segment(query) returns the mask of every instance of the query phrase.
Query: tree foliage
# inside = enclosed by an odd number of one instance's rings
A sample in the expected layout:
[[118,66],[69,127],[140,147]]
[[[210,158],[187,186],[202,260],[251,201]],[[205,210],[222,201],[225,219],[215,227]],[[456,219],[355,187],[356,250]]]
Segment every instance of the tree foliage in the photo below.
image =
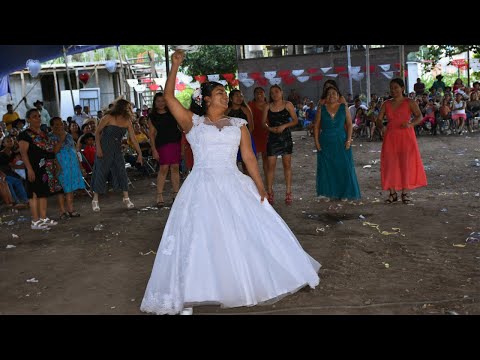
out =
[[235,45],[202,45],[197,52],[188,53],[182,65],[181,71],[190,76],[214,74],[232,73],[236,73],[237,69],[236,54],[236,50]]
[[427,72],[434,68],[437,63],[444,57],[449,57],[451,61],[453,56],[460,54],[469,50],[472,54],[472,57],[478,57],[480,54],[480,45],[430,45],[426,46],[422,46],[421,50],[418,55],[422,59],[427,62],[424,63],[424,67]]

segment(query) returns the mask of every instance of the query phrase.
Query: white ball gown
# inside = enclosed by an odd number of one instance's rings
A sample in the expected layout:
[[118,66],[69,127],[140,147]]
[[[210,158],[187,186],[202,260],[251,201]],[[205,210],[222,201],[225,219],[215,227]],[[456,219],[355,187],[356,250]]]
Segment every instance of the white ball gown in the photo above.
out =
[[206,118],[193,115],[193,128],[186,135],[194,155],[194,167],[182,186],[171,209],[156,256],[153,268],[140,309],[145,312],[159,314],[179,314],[184,307],[201,305],[218,304],[224,307],[236,307],[272,303],[308,285],[313,288],[318,285],[320,264],[305,252],[292,232],[266,199],[261,203],[258,191],[252,179],[237,169],[236,160],[241,134],[240,127],[246,124],[245,120],[237,118],[224,119],[214,124]]

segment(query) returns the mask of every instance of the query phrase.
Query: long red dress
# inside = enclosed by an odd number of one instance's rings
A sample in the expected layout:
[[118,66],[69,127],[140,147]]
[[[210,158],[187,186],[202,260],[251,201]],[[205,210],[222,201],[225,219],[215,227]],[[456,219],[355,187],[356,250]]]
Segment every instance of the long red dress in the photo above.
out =
[[392,100],[387,100],[385,105],[388,123],[382,146],[381,157],[381,175],[382,189],[387,190],[391,188],[396,190],[407,189],[412,189],[428,185],[426,175],[420,155],[416,139],[414,128],[401,128],[402,124],[409,121],[412,113],[409,107],[409,101],[406,97],[403,102],[396,109],[392,108]]
[[266,153],[266,147],[268,135],[269,131],[263,128],[262,123],[263,111],[260,109],[258,109],[254,101],[252,101],[248,104],[251,109],[253,116],[254,126],[254,130],[252,133],[257,153]]

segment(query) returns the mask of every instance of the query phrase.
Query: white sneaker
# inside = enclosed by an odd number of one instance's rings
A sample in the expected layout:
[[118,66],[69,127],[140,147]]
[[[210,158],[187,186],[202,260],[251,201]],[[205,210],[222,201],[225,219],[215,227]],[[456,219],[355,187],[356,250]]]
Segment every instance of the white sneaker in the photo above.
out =
[[189,308],[184,308],[180,313],[180,315],[193,315],[193,308],[191,307]]
[[55,221],[50,219],[48,217],[44,219],[40,218],[41,221],[47,226],[53,226],[58,224],[59,223]]
[[50,228],[40,219],[36,221],[31,220],[31,229],[36,230],[50,230]]

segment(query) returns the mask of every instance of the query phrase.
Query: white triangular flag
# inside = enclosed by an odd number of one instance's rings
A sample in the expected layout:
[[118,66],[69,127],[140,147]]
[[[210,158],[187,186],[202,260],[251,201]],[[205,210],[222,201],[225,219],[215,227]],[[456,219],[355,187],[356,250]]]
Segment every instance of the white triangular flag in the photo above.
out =
[[297,80],[303,83],[304,82],[308,81],[310,77],[308,76],[299,76],[298,75]]
[[268,79],[272,79],[275,78],[276,74],[276,71],[265,71],[264,73],[264,77]]
[[332,67],[323,67],[320,69],[324,72],[322,73],[327,73],[328,71],[332,69]]
[[219,80],[219,74],[210,74],[212,75],[207,75],[208,79],[208,81],[214,82],[218,82]]
[[390,64],[379,64],[381,65],[377,65],[381,68],[382,68],[383,71],[388,71],[390,68]]
[[292,70],[292,74],[297,77],[301,75],[304,71],[304,69],[295,69],[297,70]]

